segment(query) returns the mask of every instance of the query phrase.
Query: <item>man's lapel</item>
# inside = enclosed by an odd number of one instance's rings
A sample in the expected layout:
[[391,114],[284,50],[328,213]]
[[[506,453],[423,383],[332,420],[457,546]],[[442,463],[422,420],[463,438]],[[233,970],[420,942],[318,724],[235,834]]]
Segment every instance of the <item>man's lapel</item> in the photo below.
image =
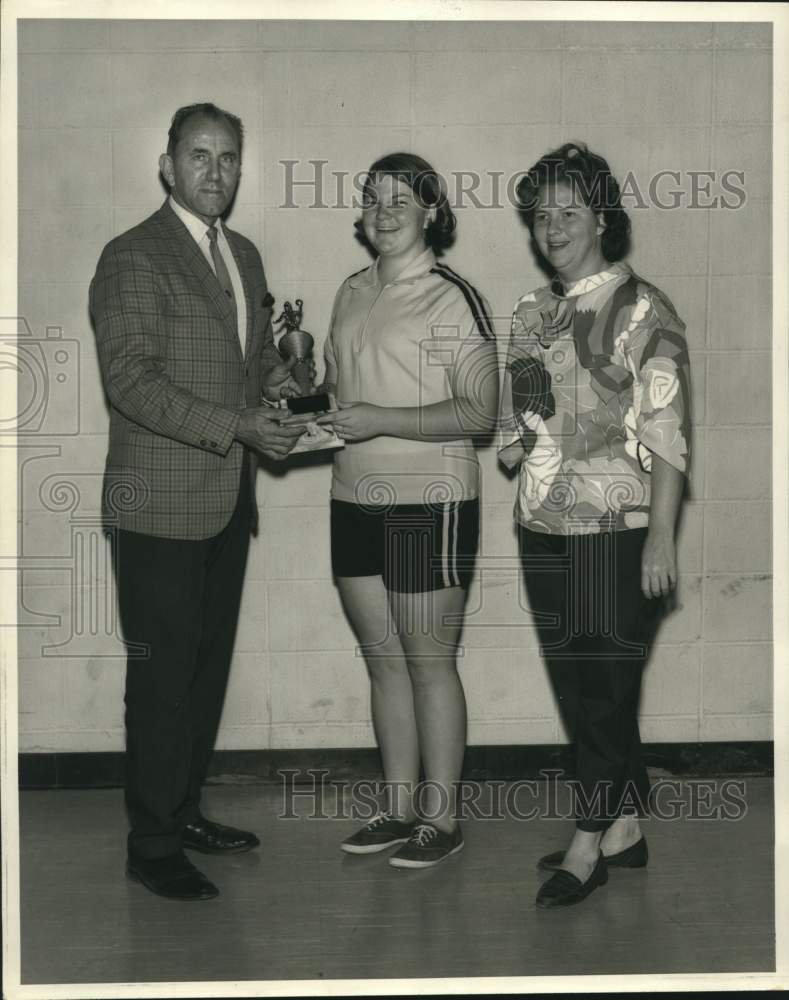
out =
[[[232,304],[223,291],[213,271],[200,248],[190,233],[166,202],[160,211],[160,221],[170,239],[178,245],[179,254],[198,278],[208,297],[211,301],[240,352],[241,348],[237,331],[237,324]],[[244,281],[247,304],[249,301],[249,295]],[[249,304],[247,308],[249,325]],[[237,256],[235,248],[233,248],[234,256]]]
[[236,234],[225,227],[225,234],[238,268],[244,292],[246,307],[246,326],[245,353],[249,351],[254,323],[254,304],[252,298],[251,284],[249,279],[247,254],[240,241],[236,238]]

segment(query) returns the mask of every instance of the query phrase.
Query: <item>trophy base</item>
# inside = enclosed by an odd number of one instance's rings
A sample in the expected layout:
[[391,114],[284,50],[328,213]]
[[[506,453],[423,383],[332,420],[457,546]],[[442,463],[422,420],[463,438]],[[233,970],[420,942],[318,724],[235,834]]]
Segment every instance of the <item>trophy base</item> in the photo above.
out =
[[[317,424],[316,422],[307,420],[307,428],[289,454],[296,454],[324,450],[334,450],[344,447],[344,441],[337,436],[330,426]],[[289,398],[280,402],[280,407],[287,410],[290,417],[321,414],[338,410],[336,399],[328,393],[320,393],[309,396]]]

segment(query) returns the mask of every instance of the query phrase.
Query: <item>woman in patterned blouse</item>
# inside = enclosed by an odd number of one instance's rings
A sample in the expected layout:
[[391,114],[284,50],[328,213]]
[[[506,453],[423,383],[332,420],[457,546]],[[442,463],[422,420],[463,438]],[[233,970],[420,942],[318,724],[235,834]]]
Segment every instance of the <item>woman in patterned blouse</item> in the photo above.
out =
[[634,274],[623,258],[628,250],[630,225],[607,162],[580,144],[569,143],[541,158],[519,183],[517,199],[543,264],[554,276],[550,284],[522,296],[515,308],[506,371],[501,459],[510,469],[521,463],[515,511],[528,595],[553,689],[574,748],[576,831],[568,848],[540,859],[539,868],[555,873],[538,892],[537,906],[552,907],[578,903],[607,879],[607,867],[644,867],[648,848],[638,825],[649,795],[649,782],[641,751],[637,714],[642,672],[665,598],[677,584],[675,526],[689,460],[689,360],[683,325],[664,293]]

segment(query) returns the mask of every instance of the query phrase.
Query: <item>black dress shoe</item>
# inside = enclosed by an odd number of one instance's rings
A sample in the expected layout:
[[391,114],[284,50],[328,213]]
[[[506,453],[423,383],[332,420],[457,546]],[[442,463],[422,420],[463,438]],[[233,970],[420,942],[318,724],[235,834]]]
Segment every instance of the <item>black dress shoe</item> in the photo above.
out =
[[553,875],[540,889],[536,898],[536,905],[541,908],[555,908],[573,905],[581,902],[597,887],[605,884],[608,879],[606,864],[601,852],[596,865],[588,879],[584,882],[566,870],[559,869]]
[[[648,861],[648,850],[645,837],[642,835],[639,841],[624,850],[609,856],[604,855],[607,867],[634,868],[641,868],[646,866]],[[555,871],[560,868],[565,856],[565,851],[557,851],[540,858],[537,865],[538,869],[549,871]]]
[[129,856],[127,860],[127,874],[129,878],[140,882],[153,893],[168,898],[180,900],[202,900],[217,897],[220,891],[186,858],[182,851],[164,858],[146,859]]
[[183,829],[182,840],[184,848],[208,854],[233,854],[245,852],[259,846],[260,842],[255,834],[212,822],[202,817],[194,822],[189,824]]

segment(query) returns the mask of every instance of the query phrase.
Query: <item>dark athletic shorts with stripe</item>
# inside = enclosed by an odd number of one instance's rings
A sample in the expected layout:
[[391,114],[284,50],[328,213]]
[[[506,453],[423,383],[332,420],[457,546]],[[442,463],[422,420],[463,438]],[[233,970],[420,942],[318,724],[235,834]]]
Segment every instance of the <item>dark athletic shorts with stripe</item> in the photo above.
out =
[[331,554],[333,575],[339,577],[381,576],[387,590],[399,592],[423,592],[458,586],[468,588],[473,574],[479,538],[479,499],[445,503],[380,506],[362,506],[338,500],[331,500]]

